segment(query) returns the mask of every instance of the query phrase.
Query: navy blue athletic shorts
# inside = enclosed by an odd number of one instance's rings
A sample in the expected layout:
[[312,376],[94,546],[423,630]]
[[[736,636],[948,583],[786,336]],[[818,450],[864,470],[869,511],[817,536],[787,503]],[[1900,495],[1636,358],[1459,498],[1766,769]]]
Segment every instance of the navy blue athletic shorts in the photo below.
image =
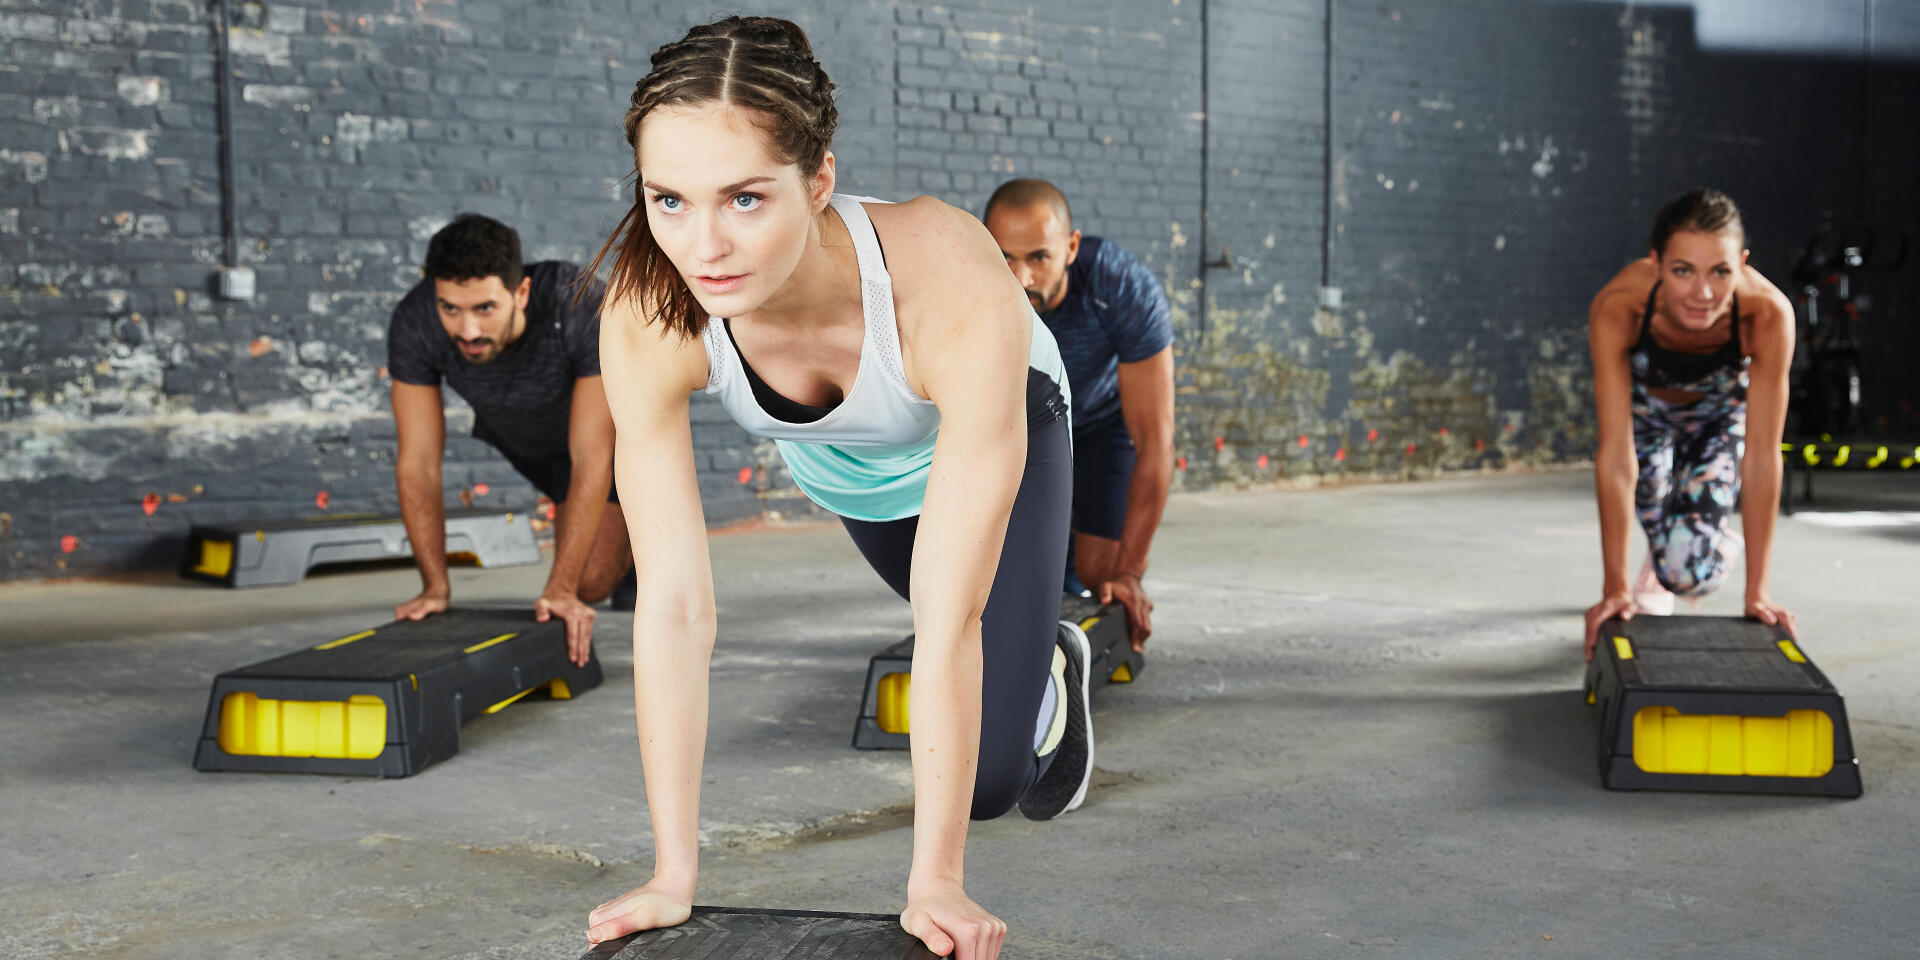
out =
[[1076,428],[1073,433],[1073,493],[1071,529],[1075,532],[1117,541],[1122,539],[1130,482],[1138,454],[1122,417],[1115,416],[1098,423]]

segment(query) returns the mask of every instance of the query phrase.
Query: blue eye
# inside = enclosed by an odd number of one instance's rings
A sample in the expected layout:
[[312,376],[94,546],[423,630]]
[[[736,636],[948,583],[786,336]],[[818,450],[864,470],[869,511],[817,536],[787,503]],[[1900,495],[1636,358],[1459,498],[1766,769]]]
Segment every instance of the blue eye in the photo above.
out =
[[682,202],[680,198],[667,195],[662,195],[657,197],[655,202],[663,212],[670,213],[677,212]]
[[746,211],[754,209],[765,199],[757,194],[744,193],[736,195],[731,202],[737,211]]

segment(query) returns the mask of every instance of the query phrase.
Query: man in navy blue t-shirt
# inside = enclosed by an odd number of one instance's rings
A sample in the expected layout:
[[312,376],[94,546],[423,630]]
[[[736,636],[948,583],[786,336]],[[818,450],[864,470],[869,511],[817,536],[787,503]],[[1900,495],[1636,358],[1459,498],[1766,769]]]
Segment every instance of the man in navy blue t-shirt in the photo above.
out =
[[1152,540],[1166,502],[1173,464],[1174,391],[1170,308],[1164,289],[1142,263],[1112,242],[1076,231],[1065,196],[1043,179],[1017,179],[1001,185],[988,201],[984,220],[1035,309],[1057,339],[1071,391],[1075,469],[1072,515],[1074,573],[1106,603],[1118,599],[1127,609],[1133,645],[1138,651],[1151,631],[1151,603],[1141,585]]
[[388,363],[398,444],[396,472],[403,518],[423,582],[423,592],[396,608],[396,619],[417,619],[448,609],[451,590],[446,568],[441,472],[445,427],[441,390],[443,382],[474,409],[473,435],[500,450],[518,472],[557,504],[555,562],[534,612],[540,622],[558,616],[566,622],[570,657],[578,664],[587,661],[595,613],[589,605],[613,594],[615,609],[632,609],[632,562],[625,521],[612,486],[614,426],[600,380],[598,314],[605,287],[591,277],[576,299],[580,268],[560,260],[523,264],[517,231],[491,218],[466,213],[435,234],[428,247],[423,279],[393,309],[388,336]]

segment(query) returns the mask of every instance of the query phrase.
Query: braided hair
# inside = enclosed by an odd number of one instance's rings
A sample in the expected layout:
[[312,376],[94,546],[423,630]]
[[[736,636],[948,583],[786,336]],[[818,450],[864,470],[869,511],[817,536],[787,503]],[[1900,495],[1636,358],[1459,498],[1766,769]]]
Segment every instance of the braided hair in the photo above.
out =
[[[752,110],[773,154],[780,162],[797,165],[807,179],[819,172],[838,123],[833,84],[815,58],[805,32],[793,22],[779,18],[734,16],[693,28],[681,39],[661,46],[651,56],[651,71],[636,83],[623,123],[624,138],[636,152],[642,122],[655,108],[720,103]],[[607,290],[608,299],[637,296],[644,316],[660,321],[685,338],[698,337],[707,316],[650,233],[643,197],[636,188],[634,202],[584,274],[591,277],[611,251],[614,259]]]

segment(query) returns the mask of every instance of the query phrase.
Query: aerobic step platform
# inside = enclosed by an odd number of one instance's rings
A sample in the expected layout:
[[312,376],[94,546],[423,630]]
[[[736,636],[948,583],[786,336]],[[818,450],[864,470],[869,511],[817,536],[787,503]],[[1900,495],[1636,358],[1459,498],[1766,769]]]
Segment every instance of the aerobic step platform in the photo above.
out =
[[1599,763],[1603,784],[1610,789],[1656,789],[1783,793],[1855,798],[1863,793],[1841,695],[1783,629],[1736,617],[1640,616],[1627,623],[1616,619],[1604,623],[1586,682],[1587,703],[1600,711]]
[[[909,747],[909,727],[908,716],[913,637],[908,637],[883,649],[870,660],[865,691],[853,735],[853,747],[860,749],[905,749]],[[1125,611],[1118,603],[1101,606],[1097,601],[1068,594],[1063,597],[1061,621],[1077,623],[1087,635],[1092,654],[1089,674],[1093,691],[1109,683],[1130,683],[1145,667],[1144,655],[1132,652]]]
[[565,624],[559,618],[536,624],[530,610],[452,610],[420,621],[397,621],[221,674],[215,679],[194,763],[200,771],[257,771],[408,777],[458,752],[461,724],[476,716],[493,713],[538,690],[555,699],[567,699],[599,685],[603,676],[596,656],[579,668],[566,659]]
[[[313,566],[322,564],[412,557],[412,550],[401,518],[376,513],[194,526],[190,531],[187,555],[182,564],[181,575],[237,588],[299,583]],[[538,563],[540,556],[528,514],[476,509],[447,511],[445,519],[446,547],[450,559],[467,558],[484,567]]]
[[937,960],[937,956],[900,927],[898,916],[777,910],[756,910],[695,906],[689,920],[681,925],[644,932],[595,945],[581,960],[809,960]]

